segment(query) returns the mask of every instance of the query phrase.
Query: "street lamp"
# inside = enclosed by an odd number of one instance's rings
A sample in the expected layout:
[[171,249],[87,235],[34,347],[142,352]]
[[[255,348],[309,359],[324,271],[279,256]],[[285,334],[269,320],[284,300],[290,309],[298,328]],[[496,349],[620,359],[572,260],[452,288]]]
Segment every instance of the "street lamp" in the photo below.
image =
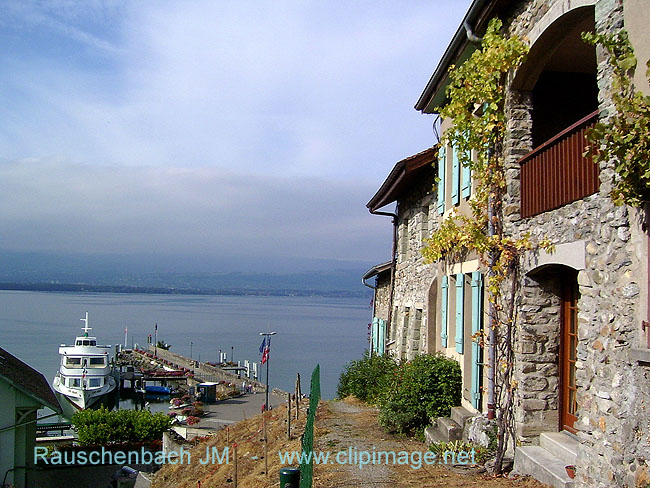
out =
[[234,363],[234,346],[231,346],[231,363]]
[[192,351],[193,343],[194,342],[190,341],[190,358],[192,361]]
[[267,350],[266,355],[266,378],[265,401],[265,405],[267,411],[269,408],[269,368],[270,348],[270,344],[271,336],[276,334],[276,332],[269,332],[265,333],[263,332],[259,334],[265,337],[266,341],[266,346]]

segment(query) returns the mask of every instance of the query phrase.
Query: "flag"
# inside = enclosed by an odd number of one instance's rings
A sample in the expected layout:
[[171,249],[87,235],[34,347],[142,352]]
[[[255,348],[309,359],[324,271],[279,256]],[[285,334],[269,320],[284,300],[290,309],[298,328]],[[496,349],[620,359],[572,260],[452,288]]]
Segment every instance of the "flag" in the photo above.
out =
[[266,336],[265,336],[259,348],[260,355],[261,354],[263,354],[266,346]]
[[261,364],[265,364],[268,360],[270,351],[270,346],[271,338],[269,335],[268,339],[268,343],[264,349],[261,361]]

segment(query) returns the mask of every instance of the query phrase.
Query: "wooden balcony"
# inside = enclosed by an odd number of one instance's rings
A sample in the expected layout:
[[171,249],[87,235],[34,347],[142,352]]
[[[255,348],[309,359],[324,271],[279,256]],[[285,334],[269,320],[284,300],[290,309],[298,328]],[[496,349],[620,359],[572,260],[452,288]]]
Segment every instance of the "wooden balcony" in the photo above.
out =
[[583,118],[529,153],[520,160],[521,170],[520,178],[521,184],[521,218],[530,217],[580,199],[597,192],[599,185],[599,173],[597,165],[591,159],[583,156],[586,145],[585,131],[596,123],[598,115],[597,111]]

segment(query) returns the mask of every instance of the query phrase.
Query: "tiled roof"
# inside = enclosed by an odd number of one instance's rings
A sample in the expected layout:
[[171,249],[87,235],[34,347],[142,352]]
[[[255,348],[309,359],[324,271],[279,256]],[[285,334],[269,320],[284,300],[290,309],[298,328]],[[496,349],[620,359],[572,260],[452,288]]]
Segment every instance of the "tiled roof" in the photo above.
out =
[[8,382],[27,395],[30,396],[43,405],[48,407],[56,412],[60,413],[62,410],[57,399],[48,382],[43,375],[5,350],[0,347],[0,378],[4,378]]

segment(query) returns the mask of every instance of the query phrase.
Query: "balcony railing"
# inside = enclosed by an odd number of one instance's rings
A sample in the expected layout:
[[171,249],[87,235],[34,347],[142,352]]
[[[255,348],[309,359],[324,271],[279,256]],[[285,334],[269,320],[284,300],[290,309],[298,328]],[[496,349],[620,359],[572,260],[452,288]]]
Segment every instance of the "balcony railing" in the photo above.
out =
[[586,145],[585,131],[597,122],[598,110],[583,118],[529,153],[520,160],[521,170],[521,217],[529,217],[561,206],[597,192],[599,185],[598,166],[589,158],[583,156]]

